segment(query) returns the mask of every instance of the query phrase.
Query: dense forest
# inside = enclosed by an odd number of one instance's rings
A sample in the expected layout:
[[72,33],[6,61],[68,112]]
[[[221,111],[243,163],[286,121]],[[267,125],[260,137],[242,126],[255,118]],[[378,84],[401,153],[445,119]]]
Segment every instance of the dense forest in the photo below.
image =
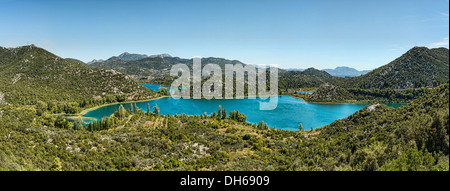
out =
[[86,126],[82,124],[70,125],[63,119],[47,114],[38,116],[34,107],[1,106],[0,114],[0,169],[5,170],[183,170],[370,170],[449,170],[449,146],[449,85],[446,84],[396,110],[379,104],[370,105],[350,116],[318,129],[305,131],[289,131],[269,128],[262,122],[254,124],[245,123],[245,114],[234,111],[227,113],[225,108],[218,108],[217,112],[198,116],[176,115],[160,115],[158,106],[148,107],[146,112],[134,107],[127,109],[121,107],[116,113],[100,122]]

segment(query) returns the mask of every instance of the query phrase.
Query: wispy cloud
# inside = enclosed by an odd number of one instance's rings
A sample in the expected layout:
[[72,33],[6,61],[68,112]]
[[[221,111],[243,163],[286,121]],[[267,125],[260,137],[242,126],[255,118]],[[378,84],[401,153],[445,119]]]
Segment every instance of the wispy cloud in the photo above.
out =
[[431,48],[445,47],[449,48],[449,37],[447,37],[442,40],[443,41],[431,43],[429,46]]
[[444,21],[448,22],[449,18],[449,13],[445,13],[441,12],[440,15],[440,19],[444,20]]

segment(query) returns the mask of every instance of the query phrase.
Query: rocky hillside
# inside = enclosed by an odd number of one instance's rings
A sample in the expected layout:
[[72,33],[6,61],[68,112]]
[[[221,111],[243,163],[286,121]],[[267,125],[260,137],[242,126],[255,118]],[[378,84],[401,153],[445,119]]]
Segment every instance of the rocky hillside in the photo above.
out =
[[117,96],[125,96],[125,99],[135,99],[149,97],[155,93],[130,79],[126,76],[113,70],[96,69],[89,67],[83,63],[72,59],[64,59],[53,54],[41,48],[32,45],[15,48],[6,48],[0,47],[0,103],[19,104],[33,104],[39,101],[51,102],[52,101],[76,101],[100,99],[108,95]]
[[390,63],[374,70],[362,76],[351,78],[345,85],[345,87],[351,87],[367,89],[401,89],[427,87],[436,87],[443,83],[447,83],[449,79],[449,50],[445,48],[441,48],[429,49],[425,47],[415,47]]

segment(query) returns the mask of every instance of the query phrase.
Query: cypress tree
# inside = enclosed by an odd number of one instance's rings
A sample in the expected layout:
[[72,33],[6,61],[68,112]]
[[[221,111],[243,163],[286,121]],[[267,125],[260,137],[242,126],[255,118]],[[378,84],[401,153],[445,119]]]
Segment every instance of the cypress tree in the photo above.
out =
[[304,131],[304,129],[302,123],[300,123],[299,127],[299,131]]
[[225,108],[224,108],[222,112],[222,117],[224,120],[227,116],[227,112]]
[[160,113],[160,111],[158,107],[157,108],[157,104],[155,104],[154,109],[154,113],[157,115],[161,114]]
[[119,116],[118,116],[121,120],[124,116],[125,114],[124,111],[125,113],[124,109],[125,110],[122,104],[121,106],[120,104],[118,112]]

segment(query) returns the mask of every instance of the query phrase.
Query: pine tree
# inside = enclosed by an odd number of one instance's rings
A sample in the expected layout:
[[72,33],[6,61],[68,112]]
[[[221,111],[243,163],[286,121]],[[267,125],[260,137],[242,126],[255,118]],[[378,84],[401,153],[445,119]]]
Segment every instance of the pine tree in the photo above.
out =
[[300,123],[299,126],[299,131],[304,131],[304,129],[302,123]]
[[147,107],[147,115],[150,115],[150,104],[148,104]]

